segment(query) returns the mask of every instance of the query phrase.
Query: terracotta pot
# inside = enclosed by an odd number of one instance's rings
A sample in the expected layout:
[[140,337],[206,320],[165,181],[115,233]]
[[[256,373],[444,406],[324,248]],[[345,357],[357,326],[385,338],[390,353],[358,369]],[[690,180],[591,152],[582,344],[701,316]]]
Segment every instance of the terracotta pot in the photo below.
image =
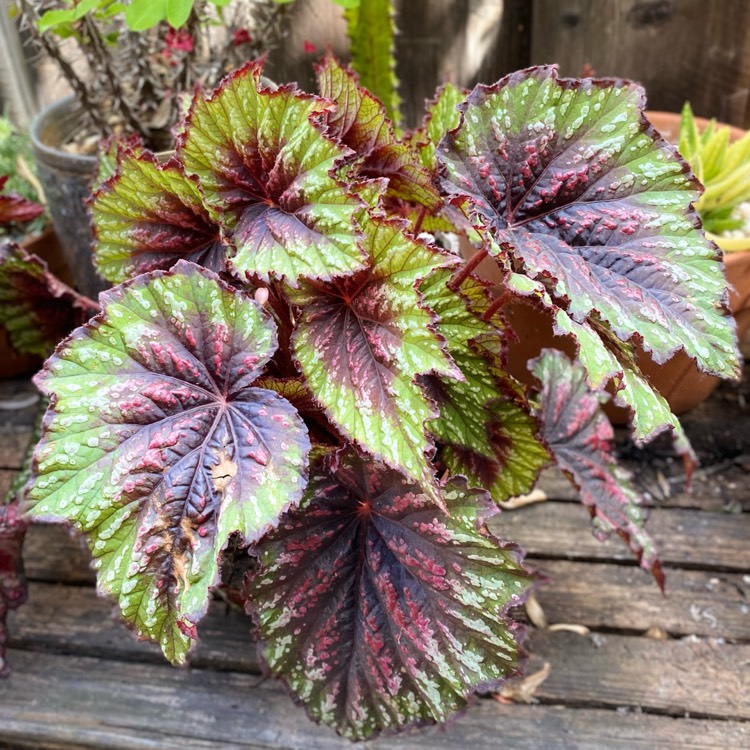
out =
[[92,236],[86,204],[92,182],[96,174],[98,163],[96,156],[74,154],[63,151],[61,147],[82,126],[83,114],[79,108],[73,95],[55,103],[40,113],[32,122],[30,134],[39,178],[45,192],[53,224],[60,240],[64,257],[73,274],[74,286],[83,294],[93,299],[97,299],[98,293],[109,286],[95,271],[91,254]]

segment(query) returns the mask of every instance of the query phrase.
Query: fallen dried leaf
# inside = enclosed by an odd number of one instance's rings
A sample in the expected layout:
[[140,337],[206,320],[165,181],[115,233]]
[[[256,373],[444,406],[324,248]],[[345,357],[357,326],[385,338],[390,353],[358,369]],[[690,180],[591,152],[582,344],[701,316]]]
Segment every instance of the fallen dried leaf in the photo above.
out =
[[581,624],[569,623],[554,623],[556,624],[549,625],[547,629],[550,632],[560,632],[558,631],[572,632],[584,636],[590,635],[591,630],[586,626]]
[[536,627],[540,629],[546,629],[548,625],[548,621],[546,616],[534,593],[531,593],[528,597],[525,603],[525,609],[531,623]]
[[520,679],[509,680],[494,697],[500,702],[532,703],[536,702],[534,695],[536,691],[544,682],[548,677],[551,671],[549,663],[545,662],[542,668],[536,672]]
[[644,635],[648,638],[656,640],[664,640],[668,639],[668,635],[665,630],[658,626],[655,625],[648,628]]
[[505,510],[514,510],[528,505],[546,501],[548,498],[547,494],[542,489],[534,489],[530,494],[513,497],[504,502],[499,503],[500,507]]

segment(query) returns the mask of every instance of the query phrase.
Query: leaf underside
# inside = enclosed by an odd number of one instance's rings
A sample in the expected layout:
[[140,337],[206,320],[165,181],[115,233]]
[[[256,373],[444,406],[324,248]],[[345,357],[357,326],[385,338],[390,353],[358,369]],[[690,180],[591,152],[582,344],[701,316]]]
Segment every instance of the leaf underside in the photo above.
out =
[[664,578],[653,540],[644,528],[643,512],[639,506],[641,498],[631,486],[627,472],[617,465],[612,450],[614,434],[610,422],[599,406],[604,395],[592,391],[587,384],[585,371],[579,364],[573,363],[561,352],[546,349],[533,363],[533,374],[541,381],[539,416],[544,429],[544,438],[557,463],[580,490],[580,499],[590,510],[596,535],[601,539],[614,532],[625,540],[643,568],[651,572],[663,589]]
[[17,245],[8,244],[0,248],[0,324],[7,330],[10,343],[16,351],[47,357],[58,343],[74,328],[84,323],[97,309],[96,304],[81,296],[61,282],[48,271],[46,263],[35,255],[30,255]]
[[510,260],[531,279],[542,283],[548,292],[544,301],[554,312],[563,311],[573,323],[607,327],[620,341],[637,340],[661,364],[682,348],[706,371],[724,377],[737,377],[738,363],[733,323],[727,313],[725,280],[715,248],[697,229],[699,219],[689,204],[697,198],[699,186],[674,148],[664,142],[639,113],[644,99],[639,86],[622,82],[558,79],[553,67],[539,67],[511,75],[491,87],[478,86],[467,98],[460,127],[447,135],[438,148],[438,158],[444,167],[443,190],[457,201],[468,200],[475,227],[483,232],[488,247],[504,267]]
[[219,581],[219,559],[231,536],[238,535],[242,544],[253,543],[277,522],[281,513],[300,499],[305,484],[308,434],[295,409],[276,393],[252,385],[276,347],[275,326],[254,301],[220,282],[213,273],[181,260],[171,272],[152,272],[102,295],[103,313],[64,341],[35,382],[52,399],[36,454],[29,494],[31,518],[50,521],[68,521],[87,534],[98,572],[98,587],[117,600],[122,616],[141,636],[157,641],[170,661],[183,662],[195,634],[195,625],[207,609],[210,591]]
[[484,519],[494,511],[485,492],[467,490],[464,480],[453,480],[442,489],[450,517],[442,512],[414,485],[381,464],[348,452],[334,458],[328,457],[314,467],[302,507],[286,515],[279,527],[259,544],[260,569],[248,577],[246,592],[262,643],[262,654],[272,671],[283,676],[292,693],[314,719],[330,725],[350,739],[364,739],[409,725],[442,722],[465,705],[475,690],[493,688],[517,669],[519,655],[515,626],[506,619],[506,610],[522,600],[531,580],[521,565],[518,548],[500,544],[485,528]]
[[187,173],[196,177],[207,205],[222,215],[221,224],[229,231],[236,249],[230,263],[237,273],[264,280],[283,280],[295,287],[302,278],[327,280],[363,269],[366,259],[357,242],[360,236],[355,219],[363,203],[348,192],[332,173],[350,152],[329,138],[311,120],[321,114],[331,104],[290,87],[267,90],[260,83],[260,66],[253,63],[228,76],[208,99],[197,95],[188,118],[186,131],[180,138],[177,151]]

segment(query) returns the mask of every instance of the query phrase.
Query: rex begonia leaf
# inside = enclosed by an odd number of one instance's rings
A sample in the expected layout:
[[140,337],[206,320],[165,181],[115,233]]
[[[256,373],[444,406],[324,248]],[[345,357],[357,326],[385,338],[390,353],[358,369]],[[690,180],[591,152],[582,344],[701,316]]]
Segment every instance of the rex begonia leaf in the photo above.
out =
[[252,385],[276,347],[276,327],[255,301],[219,281],[214,273],[182,260],[172,271],[148,273],[101,295],[102,313],[63,342],[35,382],[51,398],[28,495],[32,519],[70,522],[88,535],[97,568],[99,589],[116,599],[123,617],[141,636],[157,641],[170,661],[183,662],[209,600],[210,591],[219,581],[221,552],[233,534],[245,545],[256,541],[277,522],[282,512],[299,501],[305,486],[308,434],[295,409],[276,393]]
[[0,678],[6,677],[11,671],[5,659],[5,653],[8,635],[6,621],[8,611],[17,608],[26,601],[27,590],[22,557],[22,548],[28,522],[22,517],[17,499],[5,504],[0,499]]
[[425,433],[424,422],[437,415],[416,380],[416,376],[432,372],[456,376],[456,372],[432,327],[435,315],[421,305],[416,285],[435,269],[453,263],[452,257],[404,234],[401,222],[370,217],[364,224],[365,235],[364,244],[371,260],[370,269],[323,284],[319,282],[303,283],[300,289],[289,296],[301,309],[293,340],[293,349],[310,390],[342,433],[372,455],[423,484],[434,497],[439,497],[428,455],[432,449]]
[[282,676],[292,693],[314,719],[330,725],[349,739],[367,739],[382,731],[395,731],[406,726],[442,722],[465,705],[475,691],[494,688],[518,668],[517,628],[506,617],[507,608],[522,601],[531,579],[521,565],[518,547],[502,544],[487,531],[484,522],[495,510],[485,492],[467,489],[465,480],[452,480],[442,489],[449,515],[438,509],[417,486],[385,466],[348,451],[314,465],[303,505],[286,515],[279,526],[257,548],[261,565],[247,579],[248,610],[254,614],[265,660],[273,672]]
[[624,357],[618,358],[605,342],[600,334],[587,322],[579,323],[572,319],[567,313],[552,302],[543,284],[521,274],[511,273],[506,276],[505,285],[508,290],[524,296],[536,297],[550,312],[554,334],[561,336],[570,336],[576,344],[578,362],[585,369],[589,386],[595,390],[603,390],[610,380],[614,384],[615,392],[614,400],[619,405],[630,409],[632,416],[631,428],[634,439],[639,443],[647,442],[666,429],[672,429],[677,437],[684,436],[682,428],[676,416],[672,413],[668,403],[641,375],[632,359]]
[[451,473],[465,475],[471,485],[485,488],[496,502],[529,492],[537,479],[539,471],[549,460],[549,454],[536,435],[538,427],[527,406],[519,401],[508,385],[509,376],[502,372],[498,356],[491,354],[490,342],[501,348],[500,331],[480,317],[481,307],[486,307],[487,291],[483,283],[472,277],[467,278],[458,292],[449,290],[450,270],[439,269],[420,285],[424,301],[439,317],[437,328],[446,341],[447,350],[465,380],[450,379],[432,376],[427,379],[428,392],[438,407],[440,416],[428,423],[429,430],[441,445],[440,457]]
[[0,248],[0,323],[7,331],[10,343],[16,351],[47,357],[61,340],[77,326],[81,325],[98,310],[98,305],[74,291],[50,273],[44,261],[16,245],[8,244]]
[[[0,195],[0,226],[13,222],[22,223],[31,221],[41,215],[45,210],[43,206],[14,193]],[[0,176],[0,191],[1,193],[8,179],[8,175]]]
[[115,173],[94,193],[90,207],[94,234],[94,260],[98,271],[106,279],[114,283],[120,283],[140,273],[168,269],[181,258],[195,262],[217,272],[224,270],[226,254],[216,217],[206,209],[196,183],[186,176],[180,164],[174,159],[162,164],[151,153],[122,150],[118,157]]
[[259,64],[250,64],[227,77],[209,99],[197,96],[188,115],[185,132],[179,137],[178,152],[187,173],[197,177],[206,203],[221,213],[223,226],[230,231],[236,250],[230,261],[237,272],[263,280],[282,279],[297,287],[300,277],[327,280],[363,269],[367,260],[359,246],[360,235],[354,219],[363,206],[360,200],[348,193],[332,173],[351,152],[328,137],[310,120],[333,105],[320,98],[304,94],[289,86],[271,90],[261,86]]
[[342,67],[335,58],[329,55],[316,69],[320,94],[336,103],[336,110],[326,114],[325,120],[329,133],[349,147],[359,156],[358,173],[367,178],[379,178],[384,177],[388,179],[387,196],[422,205],[433,210],[441,204],[441,198],[432,181],[431,174],[419,162],[419,154],[411,144],[397,139],[392,122],[387,116],[384,106],[368,90],[359,87],[354,73]]
[[461,113],[457,106],[465,100],[466,92],[447,82],[438,91],[434,99],[428,102],[423,127],[412,134],[411,140],[417,147],[422,165],[431,172],[435,172],[438,167],[436,148],[441,139],[450,131],[458,127],[460,123]]
[[477,86],[462,107],[463,116],[458,130],[449,132],[438,148],[438,157],[444,166],[443,190],[460,200],[468,199],[475,225],[486,233],[492,253],[508,256],[531,277],[545,282],[554,303],[564,307],[574,321],[601,320],[624,342],[633,337],[661,364],[682,348],[707,371],[723,377],[736,377],[738,366],[734,329],[726,308],[725,282],[716,248],[698,231],[699,221],[691,205],[701,188],[676,150],[659,137],[641,114],[645,94],[639,86],[625,82],[559,79],[554,68],[544,66],[513,74],[491,87]]
[[546,350],[534,362],[532,371],[541,383],[538,413],[543,429],[543,436],[557,463],[579,489],[581,500],[590,510],[596,535],[601,538],[614,531],[626,541],[644,569],[650,570],[659,584],[663,587],[663,575],[653,541],[644,528],[642,511],[639,507],[640,497],[630,485],[627,473],[617,464],[612,451],[614,433],[610,422],[599,406],[604,394],[593,391],[587,384],[585,370],[579,364],[573,363],[560,351]]

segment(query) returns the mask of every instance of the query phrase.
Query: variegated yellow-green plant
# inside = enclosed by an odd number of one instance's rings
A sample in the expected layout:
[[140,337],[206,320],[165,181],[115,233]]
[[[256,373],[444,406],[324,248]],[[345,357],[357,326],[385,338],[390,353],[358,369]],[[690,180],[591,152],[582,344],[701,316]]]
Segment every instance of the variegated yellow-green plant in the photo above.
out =
[[723,233],[741,229],[745,223],[743,218],[737,215],[737,209],[743,203],[750,201],[750,132],[730,143],[730,128],[711,120],[702,131],[698,128],[690,104],[686,102],[681,113],[679,139],[679,150],[688,162],[705,189],[696,204],[704,228],[725,252],[748,249],[750,242],[746,237],[721,236]]
[[[631,82],[561,79],[552,67],[531,68],[466,94],[446,86],[429,105],[423,126],[400,137],[385,105],[331,56],[318,65],[320,97],[289,86],[267,89],[254,62],[228,76],[214,92],[197,93],[180,131],[176,154],[166,163],[133,146],[122,146],[91,202],[96,266],[116,286],[101,295],[99,312],[59,343],[35,381],[50,401],[26,493],[29,519],[70,523],[88,538],[101,591],[114,599],[124,620],[178,664],[187,660],[214,588],[220,585],[226,547],[247,548],[259,560],[242,590],[267,664],[314,717],[353,739],[447,719],[481,690],[493,689],[519,668],[519,633],[507,610],[524,599],[531,581],[516,547],[495,538],[484,523],[504,500],[532,489],[541,468],[556,461],[579,488],[599,534],[616,531],[660,582],[661,568],[627,480],[613,459],[611,427],[599,408],[607,385],[632,412],[634,436],[641,441],[680,425],[634,363],[631,344],[640,344],[660,363],[681,349],[716,376],[734,377],[739,366],[721,264],[691,208],[701,188],[676,150],[662,140],[642,115],[643,92]],[[539,386],[529,390],[510,375],[506,343],[512,335],[493,290],[473,270],[490,257],[505,280],[504,294],[532,300],[577,347],[576,362],[550,350],[530,364]],[[464,232],[477,246],[467,261],[421,231],[429,226]],[[22,283],[7,284],[21,300]]]

